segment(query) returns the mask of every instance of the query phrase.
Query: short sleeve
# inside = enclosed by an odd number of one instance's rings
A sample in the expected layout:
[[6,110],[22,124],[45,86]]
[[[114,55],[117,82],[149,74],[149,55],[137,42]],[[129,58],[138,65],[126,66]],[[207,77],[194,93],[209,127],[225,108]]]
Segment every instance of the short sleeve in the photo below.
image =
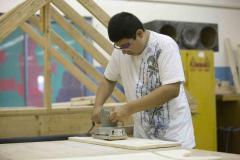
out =
[[158,63],[160,78],[163,85],[166,84],[174,83],[179,82],[183,82],[185,81],[184,72],[182,64],[181,57],[179,52],[179,48],[175,41],[172,39],[168,38],[163,45],[162,51],[158,59]]
[[109,80],[114,81],[118,81],[118,80],[120,77],[120,60],[119,53],[115,50],[114,50],[111,56],[108,64],[105,70],[104,74],[105,78],[107,78]]

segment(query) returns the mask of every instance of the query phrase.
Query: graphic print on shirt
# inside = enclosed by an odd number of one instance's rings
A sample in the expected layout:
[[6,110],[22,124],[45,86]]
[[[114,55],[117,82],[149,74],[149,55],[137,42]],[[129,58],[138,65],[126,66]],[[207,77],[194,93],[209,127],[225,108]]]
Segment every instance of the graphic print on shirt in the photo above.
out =
[[[158,88],[161,84],[158,65],[158,59],[161,53],[161,50],[156,47],[152,46],[148,46],[147,50],[146,55],[142,60],[140,65],[139,78],[139,79],[136,86],[136,94],[137,98],[139,98],[148,94],[156,88]],[[157,138],[165,136],[166,130],[169,126],[170,119],[169,114],[169,110],[168,103],[163,104],[165,105],[159,106],[154,107],[156,108],[146,110],[141,112],[141,124],[149,138]]]

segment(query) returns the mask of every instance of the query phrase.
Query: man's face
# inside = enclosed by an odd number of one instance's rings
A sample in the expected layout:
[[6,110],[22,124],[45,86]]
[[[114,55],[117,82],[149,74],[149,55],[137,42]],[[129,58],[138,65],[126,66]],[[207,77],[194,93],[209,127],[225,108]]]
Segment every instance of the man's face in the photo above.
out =
[[145,45],[143,43],[143,38],[141,37],[144,37],[140,35],[141,33],[140,34],[136,34],[136,38],[135,39],[131,38],[130,39],[126,38],[122,39],[119,41],[115,43],[114,44],[114,48],[122,50],[123,55],[124,54],[133,55],[137,56],[135,55],[140,55],[142,51],[143,50]]

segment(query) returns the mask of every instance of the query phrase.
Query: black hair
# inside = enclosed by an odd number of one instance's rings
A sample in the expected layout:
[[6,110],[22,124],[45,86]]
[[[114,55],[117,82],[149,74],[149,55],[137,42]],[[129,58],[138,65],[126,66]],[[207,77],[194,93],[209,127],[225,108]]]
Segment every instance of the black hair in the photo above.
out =
[[138,29],[142,29],[144,32],[144,28],[142,22],[134,15],[130,13],[126,12],[122,12],[113,16],[110,20],[108,24],[108,34],[109,38],[112,42],[116,42],[124,38],[131,38],[135,39],[136,37],[136,32]]

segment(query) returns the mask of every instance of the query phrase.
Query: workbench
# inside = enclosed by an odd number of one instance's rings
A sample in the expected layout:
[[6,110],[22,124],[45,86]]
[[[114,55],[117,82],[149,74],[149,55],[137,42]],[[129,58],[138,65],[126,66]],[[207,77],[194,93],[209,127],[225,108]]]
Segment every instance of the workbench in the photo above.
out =
[[217,118],[218,138],[218,150],[221,151],[232,153],[240,153],[240,145],[239,147],[240,141],[240,116],[239,118],[240,110],[240,94],[232,93],[228,93],[230,94],[220,94],[216,95],[217,113]]
[[[71,141],[67,140],[63,140],[61,141],[50,141],[36,142],[18,143],[14,143],[0,144],[0,160],[21,160],[46,159],[57,158],[55,159],[64,158],[68,158],[90,156],[116,155],[121,154],[125,154],[149,152],[153,153],[159,151],[168,150],[181,149],[177,147],[165,148],[156,149],[140,150],[132,150],[110,147],[84,143]],[[240,160],[240,155],[234,154],[225,153],[208,151],[193,149],[189,151],[191,151],[191,156],[220,156],[224,160]]]

